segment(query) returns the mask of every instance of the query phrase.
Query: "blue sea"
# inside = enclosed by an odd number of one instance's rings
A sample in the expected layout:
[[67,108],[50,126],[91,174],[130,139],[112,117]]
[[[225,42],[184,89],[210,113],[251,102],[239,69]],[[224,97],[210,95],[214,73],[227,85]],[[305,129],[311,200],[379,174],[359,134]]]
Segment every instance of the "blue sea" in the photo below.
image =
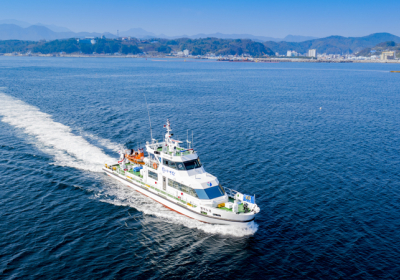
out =
[[[400,75],[389,70],[400,70],[400,64],[236,63],[199,60],[150,59],[0,57],[0,279],[400,279]],[[184,141],[193,132],[194,145],[206,170],[219,178],[222,185],[249,194],[256,194],[256,202],[261,209],[254,222],[243,228],[205,224],[173,212],[100,172],[104,163],[116,161],[119,149],[143,147],[150,138],[149,120],[144,95],[147,99],[155,139],[163,139],[165,120],[170,119],[175,137]]]

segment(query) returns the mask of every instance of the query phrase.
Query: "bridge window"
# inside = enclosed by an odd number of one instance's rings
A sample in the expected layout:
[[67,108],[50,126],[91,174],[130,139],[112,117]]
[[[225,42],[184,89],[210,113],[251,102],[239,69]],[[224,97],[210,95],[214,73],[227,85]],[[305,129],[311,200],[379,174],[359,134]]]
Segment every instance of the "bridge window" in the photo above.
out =
[[197,189],[195,190],[200,200],[201,199],[212,199],[223,196],[225,193],[224,189],[219,185],[220,186],[215,186],[210,188],[204,189]]
[[163,163],[164,165],[173,169],[177,169],[176,164],[175,162],[168,160],[164,158],[163,161]]
[[180,170],[186,170],[184,165],[183,162],[176,162],[177,169]]
[[201,167],[201,163],[199,159],[194,159],[196,160],[192,160],[184,162],[184,163],[186,170],[190,170],[195,169]]

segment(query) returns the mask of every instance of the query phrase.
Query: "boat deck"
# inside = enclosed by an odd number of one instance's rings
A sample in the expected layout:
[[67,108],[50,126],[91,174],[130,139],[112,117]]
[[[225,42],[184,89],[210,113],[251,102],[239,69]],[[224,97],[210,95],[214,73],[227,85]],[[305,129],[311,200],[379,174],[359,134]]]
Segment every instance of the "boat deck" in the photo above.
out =
[[[117,167],[116,165],[116,170],[119,174],[124,175],[134,175],[138,177],[143,178],[143,177],[144,176],[140,175],[140,172],[136,172],[131,169],[127,171],[122,170],[119,165]],[[133,164],[127,163],[126,166],[133,166]]]
[[[245,213],[244,208],[243,202],[242,204],[239,204],[238,207],[238,212],[241,213]],[[224,207],[220,207],[219,209],[232,212],[232,209],[231,209]],[[229,198],[229,202],[232,202],[233,204],[234,200],[233,198]]]

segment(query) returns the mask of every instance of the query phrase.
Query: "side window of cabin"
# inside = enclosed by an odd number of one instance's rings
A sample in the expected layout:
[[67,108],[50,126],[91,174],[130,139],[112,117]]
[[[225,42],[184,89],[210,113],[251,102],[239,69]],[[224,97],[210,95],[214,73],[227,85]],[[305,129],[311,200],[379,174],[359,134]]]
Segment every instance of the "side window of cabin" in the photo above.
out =
[[198,196],[195,190],[191,188],[189,188],[189,194],[194,197],[198,198]]
[[169,162],[170,161],[163,158],[163,165],[168,166]]
[[176,189],[175,184],[176,182],[170,179],[168,179],[168,186],[172,187]]
[[171,161],[167,159],[163,159],[163,163],[164,165],[169,167],[173,169],[177,169],[175,162]]
[[188,194],[197,198],[198,196],[195,190],[194,190],[190,187],[179,183],[173,180],[169,179],[168,180],[168,185],[180,191]]
[[177,169],[175,162],[171,161],[169,161],[168,167],[172,168],[173,169]]
[[155,180],[158,180],[158,174],[149,170],[148,171],[148,177],[149,177]]

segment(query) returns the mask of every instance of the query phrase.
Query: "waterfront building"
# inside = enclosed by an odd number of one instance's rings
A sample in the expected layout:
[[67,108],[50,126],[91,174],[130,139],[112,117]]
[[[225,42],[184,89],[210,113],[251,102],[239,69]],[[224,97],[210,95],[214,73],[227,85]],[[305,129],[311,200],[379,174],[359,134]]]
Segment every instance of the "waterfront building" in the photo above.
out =
[[317,53],[316,49],[312,49],[308,50],[308,57],[315,57],[316,58],[317,57]]
[[290,57],[300,56],[299,55],[299,53],[295,52],[297,51],[288,50],[287,52],[287,56]]
[[88,38],[84,38],[86,39],[77,39],[77,43],[84,44],[90,44],[94,45],[96,42],[96,40]]
[[185,49],[183,52],[184,57],[185,56],[188,56],[189,54],[189,50]]
[[385,51],[387,52],[382,52],[381,56],[381,60],[395,59],[395,52],[393,51]]

